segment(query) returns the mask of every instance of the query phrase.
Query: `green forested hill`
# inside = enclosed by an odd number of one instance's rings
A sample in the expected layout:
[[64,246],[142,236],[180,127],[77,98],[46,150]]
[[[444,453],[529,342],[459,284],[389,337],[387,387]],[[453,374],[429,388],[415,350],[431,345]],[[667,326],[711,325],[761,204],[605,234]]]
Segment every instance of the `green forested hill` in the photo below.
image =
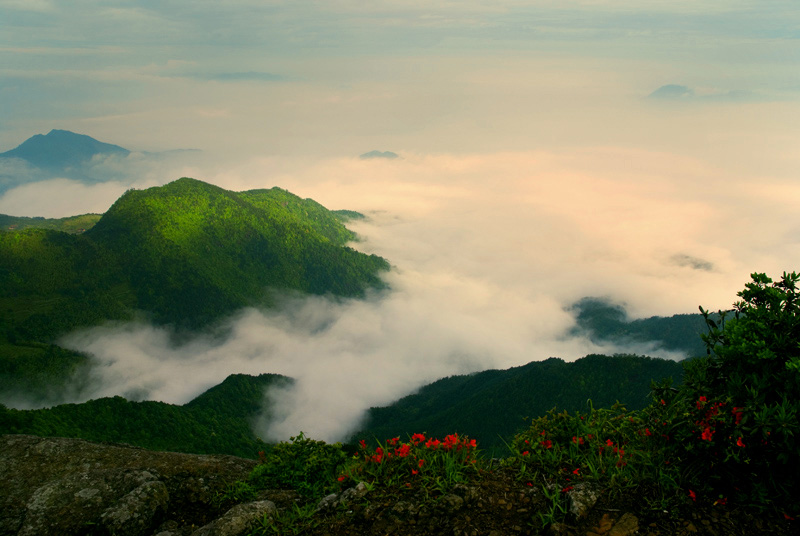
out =
[[264,393],[267,388],[274,385],[282,385],[292,380],[279,375],[263,374],[256,377],[239,374],[229,376],[223,383],[212,388],[183,407],[159,402],[130,402],[119,396],[94,400],[79,404],[65,404],[46,409],[24,411],[7,408],[0,404],[0,434],[16,433],[46,436],[73,437],[90,440],[125,443],[152,449],[205,454],[228,454],[252,458],[268,446],[252,432],[252,422],[264,409]]
[[[76,328],[98,324],[104,320],[124,320],[143,313],[156,322],[194,330],[242,306],[269,305],[269,291],[274,289],[352,297],[361,296],[367,288],[383,286],[378,273],[389,266],[380,256],[362,254],[344,245],[355,236],[341,223],[346,218],[328,210],[312,200],[302,199],[278,188],[236,193],[186,177],[161,187],[127,191],[92,227],[82,234],[70,234],[46,228],[30,228],[0,231],[0,393],[39,391],[52,380],[69,376],[85,357],[53,346],[57,337]],[[27,219],[26,228],[39,223],[48,228],[47,220]]]
[[436,436],[457,432],[475,438],[486,448],[498,448],[525,424],[525,419],[543,415],[552,408],[572,411],[585,409],[590,398],[595,407],[608,407],[617,402],[624,403],[630,410],[646,406],[651,381],[671,377],[677,385],[682,377],[682,364],[673,361],[633,355],[590,355],[571,363],[555,358],[505,370],[493,370],[441,379],[386,407],[370,409],[364,429],[353,436],[353,440],[375,437],[381,439],[421,432]]
[[267,288],[288,289],[317,294],[329,293],[342,296],[360,296],[368,286],[381,286],[378,272],[389,267],[384,259],[360,253],[343,245],[355,237],[343,225],[338,216],[311,200],[304,200],[278,188],[235,193],[192,179],[184,178],[159,188],[129,191],[118,200],[95,226],[84,234],[93,241],[115,251],[122,262],[123,272],[136,296],[136,307],[152,314],[156,321],[194,327],[209,322],[225,312],[247,305],[264,304]]

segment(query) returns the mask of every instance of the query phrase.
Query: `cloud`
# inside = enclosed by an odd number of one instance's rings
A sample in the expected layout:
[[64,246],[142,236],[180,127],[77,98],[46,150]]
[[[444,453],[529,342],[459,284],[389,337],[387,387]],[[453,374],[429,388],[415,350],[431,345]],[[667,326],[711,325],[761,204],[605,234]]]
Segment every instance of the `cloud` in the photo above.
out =
[[133,152],[125,156],[110,155],[106,156],[97,155],[84,165],[59,172],[47,172],[33,167],[18,159],[0,158],[0,214],[56,218],[86,213],[102,213],[129,188],[143,188],[164,184],[197,171],[188,164],[202,162],[206,156],[196,151],[177,150],[158,153]]
[[88,184],[65,178],[54,178],[26,184],[17,187],[5,193],[0,199],[0,214],[5,214],[17,216],[38,216],[56,218],[79,214],[104,212],[104,209],[98,210],[98,206],[107,208],[128,189],[124,184],[114,181],[95,184]]

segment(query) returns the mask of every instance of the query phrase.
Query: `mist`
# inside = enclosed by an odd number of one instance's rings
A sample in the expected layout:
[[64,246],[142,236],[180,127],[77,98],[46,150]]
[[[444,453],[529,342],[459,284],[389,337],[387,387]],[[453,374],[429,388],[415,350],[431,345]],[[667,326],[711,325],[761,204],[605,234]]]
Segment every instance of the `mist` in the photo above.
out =
[[584,296],[607,296],[624,305],[632,317],[696,312],[698,304],[713,309],[729,307],[752,271],[781,272],[797,260],[797,243],[786,238],[798,224],[790,198],[779,200],[762,184],[756,188],[748,175],[710,174],[707,166],[692,159],[645,151],[598,148],[584,151],[477,154],[463,156],[406,154],[395,160],[327,159],[311,162],[293,159],[257,158],[202,179],[237,190],[278,185],[304,197],[312,197],[332,209],[344,208],[362,211],[368,219],[348,224],[360,237],[354,248],[386,257],[394,268],[384,276],[390,288],[361,300],[287,296],[273,310],[242,310],[208,332],[177,343],[169,328],[135,324],[100,326],[68,335],[61,343],[94,356],[88,398],[115,395],[183,404],[232,373],[280,373],[297,379],[293,386],[266,394],[274,416],[257,424],[257,432],[267,440],[281,440],[302,431],[314,438],[337,441],[357,429],[366,409],[391,402],[438,378],[494,368],[506,368],[552,357],[574,360],[590,353],[628,352],[681,359],[652,345],[603,346],[567,334],[575,324],[568,307]]

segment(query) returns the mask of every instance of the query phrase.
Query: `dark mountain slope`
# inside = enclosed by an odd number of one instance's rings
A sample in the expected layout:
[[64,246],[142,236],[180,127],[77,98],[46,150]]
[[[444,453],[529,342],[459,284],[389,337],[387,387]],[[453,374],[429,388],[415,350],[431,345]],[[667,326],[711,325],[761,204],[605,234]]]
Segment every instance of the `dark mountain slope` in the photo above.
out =
[[671,376],[678,384],[682,376],[682,366],[677,362],[640,356],[622,355],[614,356],[590,355],[571,363],[555,358],[505,370],[491,370],[470,375],[445,378],[423,387],[419,392],[401,399],[390,406],[370,409],[364,430],[352,436],[354,440],[374,436],[380,439],[422,432],[435,436],[458,432],[477,439],[486,448],[503,447],[502,438],[509,438],[525,424],[525,419],[540,416],[555,407],[572,411],[585,408],[589,399],[596,407],[608,407],[619,401],[634,410],[646,405],[651,381]]
[[37,167],[48,170],[60,170],[78,166],[90,161],[97,156],[126,156],[131,152],[119,146],[101,142],[89,136],[78,134],[69,131],[53,129],[46,135],[38,134],[31,137],[14,149],[0,154],[0,157],[22,159]]
[[20,411],[0,406],[0,435],[8,433],[80,438],[89,440],[125,443],[152,449],[203,454],[228,454],[252,458],[267,447],[251,430],[252,422],[264,409],[264,396],[267,389],[274,385],[285,385],[290,379],[279,375],[264,374],[257,376],[233,375],[184,406],[178,406],[154,401],[132,402],[119,397],[97,399],[80,404],[65,404],[46,409]]
[[[587,336],[596,343],[609,342],[620,345],[635,343],[652,343],[663,350],[682,352],[687,357],[695,357],[706,355],[705,346],[700,336],[708,330],[701,314],[679,314],[668,317],[652,317],[640,319],[630,319],[624,307],[605,298],[585,297],[574,304],[569,310],[575,314],[576,325],[571,334],[578,336]],[[717,315],[712,316],[717,319]]]

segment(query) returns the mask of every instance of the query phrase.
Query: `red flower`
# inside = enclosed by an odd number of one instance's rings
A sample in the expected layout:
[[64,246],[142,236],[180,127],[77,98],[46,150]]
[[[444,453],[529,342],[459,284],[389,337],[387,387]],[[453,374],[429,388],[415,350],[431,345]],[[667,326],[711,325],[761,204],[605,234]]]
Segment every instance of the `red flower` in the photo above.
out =
[[421,468],[422,468],[425,462],[425,460],[424,459],[420,459],[418,462],[418,467]]
[[694,501],[696,501],[696,493],[692,490],[690,489],[688,493],[689,493],[690,498]]
[[459,439],[457,434],[452,434],[447,436],[446,436],[442,446],[446,450],[450,450],[454,447],[458,445]]
[[572,471],[572,474],[577,475],[579,474],[580,468],[580,467],[577,468]]
[[399,440],[399,437],[395,437],[387,441],[387,445],[392,446],[396,445]]
[[529,455],[529,451],[524,451],[522,454],[522,456],[527,456]]
[[740,425],[743,415],[742,408],[738,407],[735,407],[732,409],[732,413],[735,417],[735,425]]
[[567,486],[561,490],[562,493],[566,493],[572,490],[573,488],[573,486]]
[[411,471],[412,475],[416,475],[420,472],[416,469],[412,469]]
[[346,480],[347,476],[345,475],[340,475],[337,480],[340,482]]
[[743,438],[741,437],[740,436],[737,440],[736,445],[740,447],[745,447],[745,445],[743,442]]
[[549,449],[552,448],[552,441],[550,440],[546,440],[541,442],[541,445],[544,446],[545,449]]
[[703,432],[702,433],[701,437],[703,440],[712,441],[712,439],[714,432],[710,427],[706,426]]
[[573,435],[572,442],[579,445],[583,445],[584,444],[584,440],[582,437],[578,437],[574,436]]
[[435,450],[440,445],[440,441],[438,439],[430,438],[425,444],[426,448]]
[[645,435],[647,436],[651,436],[652,434],[649,429],[650,428],[646,428],[645,431]]
[[613,447],[614,444],[612,440],[611,439],[607,439],[606,444],[608,446]]
[[696,404],[697,409],[702,409],[707,401],[707,398],[704,396],[700,396]]
[[661,399],[660,402],[661,405],[666,405],[666,403],[664,399]]
[[365,440],[364,441],[363,439],[359,441],[359,445],[361,449],[366,449],[367,447]]
[[399,457],[405,457],[409,454],[411,449],[411,445],[407,443],[405,443],[395,451],[396,455]]
[[413,445],[417,445],[425,441],[425,437],[424,435],[419,433],[416,433],[411,436],[411,441],[415,444]]
[[718,505],[716,504],[723,505],[723,506],[727,504],[727,498],[721,498],[714,502],[715,505]]
[[471,448],[477,448],[477,443],[475,439],[473,439],[469,441],[468,446]]

